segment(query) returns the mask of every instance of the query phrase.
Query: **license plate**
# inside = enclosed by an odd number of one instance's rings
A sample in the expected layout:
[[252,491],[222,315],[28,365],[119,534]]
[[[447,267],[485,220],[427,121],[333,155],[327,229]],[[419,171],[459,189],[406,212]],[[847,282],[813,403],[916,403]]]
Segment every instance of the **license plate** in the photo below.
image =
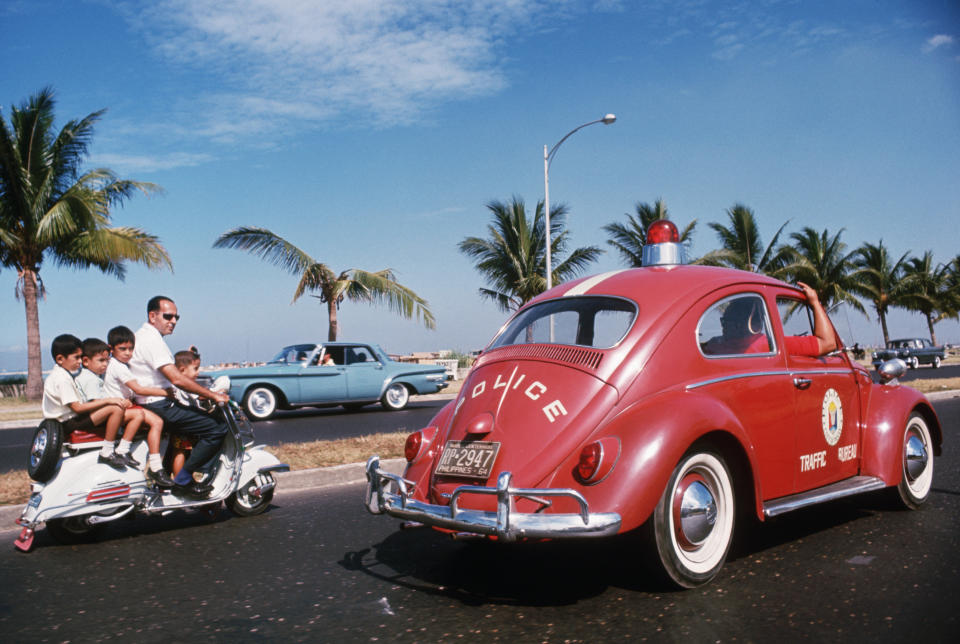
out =
[[487,479],[490,475],[501,444],[497,442],[467,441],[448,441],[445,447],[436,470],[437,474],[480,479]]

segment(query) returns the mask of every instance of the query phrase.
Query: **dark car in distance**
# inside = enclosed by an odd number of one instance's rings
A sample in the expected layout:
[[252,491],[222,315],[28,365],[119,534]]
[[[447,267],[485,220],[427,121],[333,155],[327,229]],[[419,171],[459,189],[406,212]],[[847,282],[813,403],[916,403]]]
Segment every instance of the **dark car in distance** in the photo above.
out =
[[937,369],[946,357],[944,346],[934,346],[930,340],[923,338],[906,338],[892,340],[887,343],[886,349],[880,349],[873,354],[872,361],[874,367],[878,368],[885,361],[898,358],[903,360],[912,370],[923,364],[928,364]]

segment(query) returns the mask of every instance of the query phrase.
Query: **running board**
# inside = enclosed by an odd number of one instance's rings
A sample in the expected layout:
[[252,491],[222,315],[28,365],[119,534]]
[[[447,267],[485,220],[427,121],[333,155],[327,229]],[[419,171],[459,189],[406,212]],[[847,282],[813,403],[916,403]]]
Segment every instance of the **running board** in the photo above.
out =
[[880,489],[886,487],[885,482],[880,478],[868,476],[856,476],[819,488],[765,502],[763,506],[764,517],[772,517],[812,505],[822,503],[857,494]]

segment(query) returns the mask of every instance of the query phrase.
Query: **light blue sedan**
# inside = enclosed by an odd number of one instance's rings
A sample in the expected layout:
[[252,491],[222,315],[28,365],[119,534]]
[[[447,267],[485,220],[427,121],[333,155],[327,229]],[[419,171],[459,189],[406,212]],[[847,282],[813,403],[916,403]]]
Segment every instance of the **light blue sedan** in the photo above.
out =
[[268,419],[278,409],[290,409],[298,407],[342,405],[349,410],[379,401],[387,410],[400,410],[407,406],[410,395],[436,393],[447,386],[447,375],[444,366],[394,362],[377,344],[341,342],[327,342],[320,344],[298,344],[285,347],[264,366],[220,370],[206,374],[215,377],[226,374],[230,379],[230,397],[241,404],[252,419]]

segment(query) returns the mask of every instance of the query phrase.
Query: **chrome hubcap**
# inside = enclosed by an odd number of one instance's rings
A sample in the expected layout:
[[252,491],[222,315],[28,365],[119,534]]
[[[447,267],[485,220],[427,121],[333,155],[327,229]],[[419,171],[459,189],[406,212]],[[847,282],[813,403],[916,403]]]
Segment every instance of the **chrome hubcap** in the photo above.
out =
[[696,480],[687,485],[683,492],[680,503],[680,514],[679,528],[684,541],[692,546],[697,546],[703,543],[709,536],[715,527],[717,518],[717,507],[716,500],[707,486],[701,480]]
[[925,444],[921,438],[914,434],[908,438],[905,446],[904,465],[907,477],[911,482],[917,480],[924,472],[927,466],[928,455]]
[[250,405],[255,412],[260,415],[264,414],[270,411],[273,405],[271,396],[265,392],[260,391],[255,393],[251,398]]
[[398,406],[403,404],[407,396],[406,388],[401,385],[396,385],[389,388],[387,392],[387,398],[391,406]]
[[47,430],[41,429],[37,434],[31,447],[30,460],[32,467],[36,467],[40,460],[47,445]]

